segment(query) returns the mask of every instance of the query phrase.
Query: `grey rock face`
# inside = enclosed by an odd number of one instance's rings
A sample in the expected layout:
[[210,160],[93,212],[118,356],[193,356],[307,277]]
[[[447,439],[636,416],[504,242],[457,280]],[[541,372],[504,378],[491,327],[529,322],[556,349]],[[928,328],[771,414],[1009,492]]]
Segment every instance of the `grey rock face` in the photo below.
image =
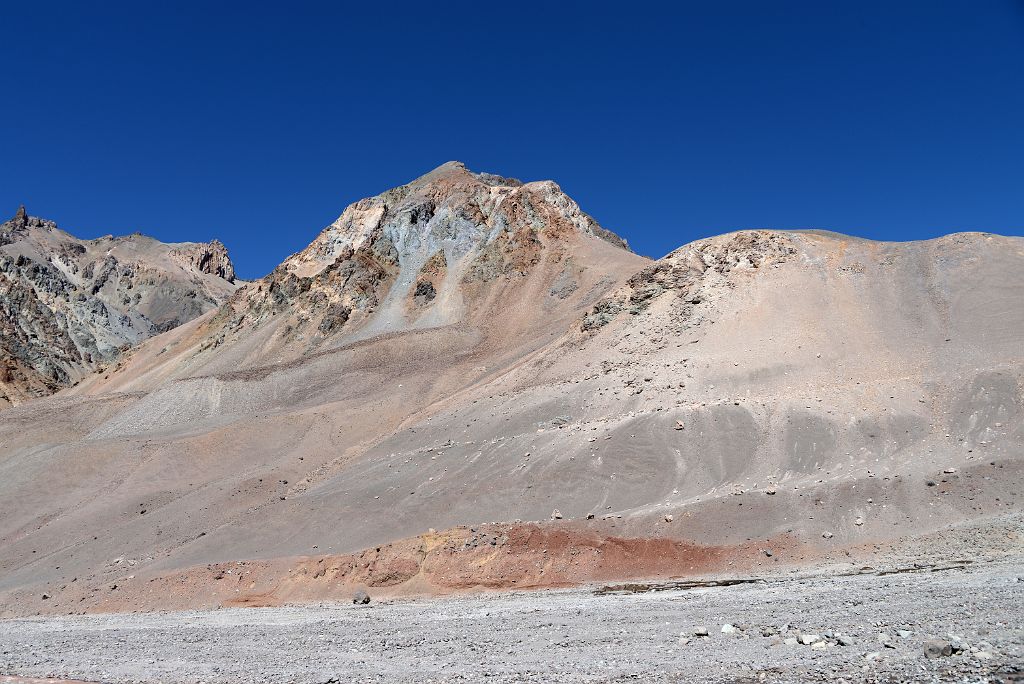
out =
[[215,239],[208,243],[189,243],[183,247],[172,250],[171,255],[185,265],[189,266],[202,273],[214,275],[231,283],[235,283],[236,275],[226,248],[219,240]]
[[22,205],[12,219],[0,225],[0,407],[18,404],[34,397],[43,396],[75,383],[79,378],[117,360],[125,348],[196,317],[221,304],[234,290],[234,269],[221,242],[168,245],[138,234],[117,238],[108,236],[93,240],[80,240],[59,229],[53,222],[28,215]]

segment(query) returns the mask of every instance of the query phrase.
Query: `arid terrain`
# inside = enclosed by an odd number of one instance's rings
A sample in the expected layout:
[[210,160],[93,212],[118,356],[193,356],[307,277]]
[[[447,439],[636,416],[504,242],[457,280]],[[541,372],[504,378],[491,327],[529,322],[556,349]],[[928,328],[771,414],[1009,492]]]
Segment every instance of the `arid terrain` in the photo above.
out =
[[161,682],[438,682],[477,681],[500,682],[682,682],[933,681],[1019,682],[1024,675],[1024,640],[1020,624],[1022,583],[1019,556],[1011,562],[955,559],[932,565],[837,571],[815,575],[798,574],[726,585],[603,585],[590,590],[551,590],[377,602],[366,605],[337,604],[161,613],[124,613],[11,620],[0,633],[0,668],[36,676],[74,676],[90,681]]
[[[406,185],[351,205],[309,245],[260,281],[224,286],[224,303],[119,353],[117,362],[55,394],[0,411],[0,668],[13,674],[125,681],[475,680],[490,672],[492,681],[664,679],[761,680],[913,680],[1020,677],[1024,445],[1024,239],[964,232],[925,242],[882,243],[821,231],[743,230],[691,243],[654,262],[635,254],[550,181],[522,183],[451,162]],[[595,586],[759,577],[757,585],[593,594]],[[969,642],[962,653],[924,660],[923,641]],[[786,645],[784,639],[829,632],[824,647]],[[343,606],[357,590],[370,593],[370,606]],[[894,630],[910,632],[888,647],[877,640]],[[713,632],[680,645],[697,623]],[[747,626],[735,634],[719,632],[725,622]],[[135,615],[133,611],[222,611]]]

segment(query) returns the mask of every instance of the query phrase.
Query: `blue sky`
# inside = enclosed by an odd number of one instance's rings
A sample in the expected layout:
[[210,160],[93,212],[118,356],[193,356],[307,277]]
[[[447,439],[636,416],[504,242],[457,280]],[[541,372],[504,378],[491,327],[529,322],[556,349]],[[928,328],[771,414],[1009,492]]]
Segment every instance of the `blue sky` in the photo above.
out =
[[4,28],[0,51],[0,213],[13,213],[19,203],[82,237],[139,230],[167,241],[222,239],[244,277],[260,276],[306,244],[350,202],[403,183],[452,158],[472,168],[530,180],[553,178],[604,226],[626,237],[637,252],[657,257],[690,240],[734,229],[819,227],[881,239],[918,239],[966,229],[1024,235],[1024,3],[1001,0],[894,2],[465,3],[15,2],[1,0]]

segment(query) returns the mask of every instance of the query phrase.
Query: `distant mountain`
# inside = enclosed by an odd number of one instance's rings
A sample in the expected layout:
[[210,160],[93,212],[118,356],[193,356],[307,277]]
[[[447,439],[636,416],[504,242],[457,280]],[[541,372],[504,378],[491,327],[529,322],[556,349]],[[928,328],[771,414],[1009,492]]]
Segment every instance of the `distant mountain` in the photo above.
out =
[[12,219],[0,225],[0,407],[17,404],[68,387],[86,375],[117,361],[125,348],[196,317],[220,305],[236,289],[234,269],[221,242],[166,244],[140,234],[83,241],[59,229],[54,222],[27,215],[23,206]]

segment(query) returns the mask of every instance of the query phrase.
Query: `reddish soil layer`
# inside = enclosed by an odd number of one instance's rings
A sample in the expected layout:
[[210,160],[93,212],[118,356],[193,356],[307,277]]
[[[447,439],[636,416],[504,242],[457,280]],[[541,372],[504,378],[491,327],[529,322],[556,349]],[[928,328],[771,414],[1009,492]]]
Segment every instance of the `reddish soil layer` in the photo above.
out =
[[[573,525],[495,524],[426,534],[352,554],[230,562],[191,567],[164,573],[129,575],[104,586],[70,585],[46,600],[25,590],[3,598],[4,614],[134,611],[205,608],[225,606],[273,606],[289,603],[349,600],[356,589],[365,588],[375,597],[407,595],[436,595],[475,590],[541,589],[637,578],[681,578],[748,569],[764,558],[765,541],[737,546],[708,546],[664,538],[629,538],[609,536]],[[772,549],[794,548],[800,544],[787,536],[770,540]]]

